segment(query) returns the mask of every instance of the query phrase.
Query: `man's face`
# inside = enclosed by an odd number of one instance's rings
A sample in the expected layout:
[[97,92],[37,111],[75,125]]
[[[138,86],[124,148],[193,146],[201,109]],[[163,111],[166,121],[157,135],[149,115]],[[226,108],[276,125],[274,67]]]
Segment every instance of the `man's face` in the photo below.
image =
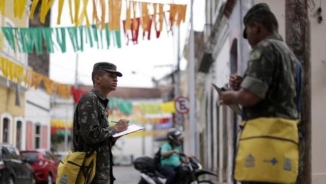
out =
[[98,77],[99,85],[103,88],[109,91],[113,91],[116,90],[118,80],[117,79],[117,74],[109,72],[105,72],[103,75]]
[[256,22],[251,25],[246,25],[246,29],[247,39],[251,47],[253,47],[257,44],[259,43],[260,26],[259,26]]

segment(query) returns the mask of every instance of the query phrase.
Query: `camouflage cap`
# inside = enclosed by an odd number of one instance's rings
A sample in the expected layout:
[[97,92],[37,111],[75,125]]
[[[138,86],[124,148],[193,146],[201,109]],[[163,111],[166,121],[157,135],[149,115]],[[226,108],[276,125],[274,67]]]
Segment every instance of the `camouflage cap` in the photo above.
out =
[[259,3],[250,8],[246,14],[243,19],[243,22],[245,26],[243,33],[243,38],[247,39],[246,29],[246,25],[253,16],[259,13],[266,12],[271,12],[271,11],[269,7],[266,3]]
[[97,62],[99,63],[95,63],[93,69],[93,71],[98,70],[104,70],[111,73],[115,73],[118,77],[122,77],[122,73],[119,72],[115,69],[117,69],[116,65],[113,64],[108,62]]

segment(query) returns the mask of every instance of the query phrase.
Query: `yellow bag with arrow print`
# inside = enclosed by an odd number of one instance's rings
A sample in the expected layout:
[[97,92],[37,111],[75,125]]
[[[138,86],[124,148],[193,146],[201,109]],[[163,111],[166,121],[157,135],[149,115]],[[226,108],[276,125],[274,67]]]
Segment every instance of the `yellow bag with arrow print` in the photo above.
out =
[[90,184],[92,181],[95,175],[96,169],[96,152],[74,152],[70,151],[67,156],[63,158],[58,167],[57,177],[56,182],[56,184]]

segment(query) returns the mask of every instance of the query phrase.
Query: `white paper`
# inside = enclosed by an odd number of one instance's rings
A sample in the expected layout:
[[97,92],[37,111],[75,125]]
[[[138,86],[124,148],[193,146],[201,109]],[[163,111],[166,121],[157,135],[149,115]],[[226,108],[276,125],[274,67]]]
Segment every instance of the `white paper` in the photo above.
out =
[[[240,106],[236,104],[232,104],[234,105],[228,105],[234,112],[240,116],[241,116],[242,113],[241,110]],[[223,92],[221,88],[218,87],[214,84],[212,84],[214,88],[218,93],[219,97],[220,96],[222,92]],[[218,105],[220,105],[219,102]]]
[[135,132],[139,131],[144,129],[144,127],[142,127],[132,124],[133,125],[129,125],[127,129],[127,130],[114,134],[112,137],[118,137],[129,134]]

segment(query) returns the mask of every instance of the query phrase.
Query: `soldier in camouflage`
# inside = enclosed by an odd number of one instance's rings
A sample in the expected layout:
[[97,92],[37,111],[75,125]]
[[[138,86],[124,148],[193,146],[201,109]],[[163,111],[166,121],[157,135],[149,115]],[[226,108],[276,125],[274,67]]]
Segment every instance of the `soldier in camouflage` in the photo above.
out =
[[117,78],[122,76],[121,72],[116,71],[116,66],[113,64],[105,62],[95,63],[93,68],[92,77],[94,88],[92,91],[82,96],[78,103],[74,113],[73,128],[73,151],[97,151],[96,166],[96,174],[91,184],[112,184],[116,178],[113,177],[112,166],[113,166],[111,149],[117,139],[112,138],[113,134],[126,130],[128,125],[128,120],[121,120],[114,126],[110,127],[108,123],[108,101],[107,97],[110,92],[115,90],[117,86]]
[[[230,86],[232,90],[223,92],[219,98],[220,103],[227,105],[234,104],[239,104],[243,106],[243,120],[248,120],[263,117],[278,117],[290,119],[296,119],[298,116],[296,105],[296,68],[295,57],[293,53],[283,41],[281,37],[278,33],[278,23],[276,18],[266,3],[260,3],[252,7],[247,13],[243,20],[245,27],[243,37],[247,39],[252,48],[248,63],[248,67],[243,78],[237,75],[230,76]],[[245,182],[242,184],[264,184],[261,182]]]

